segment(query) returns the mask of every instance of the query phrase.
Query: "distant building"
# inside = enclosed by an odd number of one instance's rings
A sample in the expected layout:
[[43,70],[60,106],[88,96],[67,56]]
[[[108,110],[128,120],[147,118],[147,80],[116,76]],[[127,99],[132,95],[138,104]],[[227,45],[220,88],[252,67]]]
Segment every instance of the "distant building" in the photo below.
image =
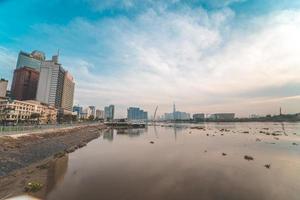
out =
[[102,110],[97,109],[96,112],[96,118],[99,119],[104,119],[104,111]]
[[6,98],[7,91],[8,81],[4,79],[0,79],[0,100],[2,98]]
[[174,118],[174,117],[173,113],[165,113],[162,118],[165,120],[173,120]]
[[78,119],[82,118],[81,117],[82,111],[83,113],[83,108],[79,106],[74,106],[73,108],[73,112],[75,112],[77,116]]
[[211,114],[210,117],[210,119],[215,120],[233,120],[235,116],[235,113],[214,113],[216,114]]
[[89,106],[89,116],[93,116],[93,118],[96,118],[96,107],[94,106]]
[[20,51],[18,56],[16,68],[17,69],[24,67],[30,67],[34,69],[39,70],[41,66],[42,61],[46,60],[45,59],[45,54],[43,52],[37,51],[36,50],[31,53],[27,53],[22,51]]
[[68,72],[66,72],[64,76],[64,80],[63,87],[61,107],[66,110],[71,111],[73,106],[74,93],[74,89],[75,85],[72,75]]
[[16,124],[21,122],[34,123],[45,124],[56,123],[57,119],[57,111],[54,107],[42,104],[39,102],[30,100],[26,101],[10,100],[0,100],[0,123],[12,123]]
[[131,107],[127,109],[127,118],[129,121],[134,120],[148,120],[148,113],[143,110],[139,109],[141,108],[133,107]]
[[104,108],[104,116],[105,120],[110,121],[114,119],[115,106],[114,105],[110,105]]
[[254,119],[262,117],[261,116],[256,114],[252,114],[248,117]]
[[173,112],[171,113],[165,113],[164,118],[165,116],[165,120],[190,120],[190,114],[185,112],[176,111],[176,107],[174,103],[173,106]]
[[204,121],[205,119],[205,114],[203,113],[196,113],[198,114],[193,114],[193,120],[196,121]]
[[29,67],[22,67],[14,70],[13,80],[11,88],[11,94],[13,99],[20,100],[20,101],[25,100],[35,100],[36,98],[37,89],[39,78],[39,71],[33,68]]

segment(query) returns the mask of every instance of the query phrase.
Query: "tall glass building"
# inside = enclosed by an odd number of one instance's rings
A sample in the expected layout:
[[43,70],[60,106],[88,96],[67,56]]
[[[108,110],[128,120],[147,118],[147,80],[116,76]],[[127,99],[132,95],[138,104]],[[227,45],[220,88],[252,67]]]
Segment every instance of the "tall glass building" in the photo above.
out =
[[17,69],[24,67],[29,67],[38,70],[40,69],[42,61],[46,60],[45,59],[45,54],[43,52],[39,51],[33,51],[32,53],[28,53],[26,52],[20,51],[18,57],[16,68]]
[[105,120],[110,121],[112,121],[114,118],[114,113],[115,109],[114,105],[110,105],[104,108],[104,110]]
[[130,107],[129,109],[128,107],[127,114],[127,118],[129,121],[134,120],[147,120],[148,118],[148,113],[143,110],[139,109],[141,108],[135,107]]

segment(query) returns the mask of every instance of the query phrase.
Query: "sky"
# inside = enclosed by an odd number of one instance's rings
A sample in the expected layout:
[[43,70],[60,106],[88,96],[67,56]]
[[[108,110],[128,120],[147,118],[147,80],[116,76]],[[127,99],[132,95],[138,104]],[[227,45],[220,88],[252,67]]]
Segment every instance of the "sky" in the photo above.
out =
[[158,106],[158,114],[172,111],[172,106],[175,102],[177,110],[195,113],[235,112],[239,117],[246,117],[252,114],[278,114],[281,106],[283,113],[300,113],[300,0],[294,0],[97,0],[53,0],[49,1],[33,0],[0,0],[0,76],[11,81],[19,50],[28,52],[39,50],[45,52],[48,59],[59,50],[61,64],[72,73],[76,81],[75,94],[75,103],[83,106],[94,105],[101,109],[108,104],[116,105],[116,117],[126,117],[126,107],[138,106],[148,111],[150,116],[154,113],[155,107]]

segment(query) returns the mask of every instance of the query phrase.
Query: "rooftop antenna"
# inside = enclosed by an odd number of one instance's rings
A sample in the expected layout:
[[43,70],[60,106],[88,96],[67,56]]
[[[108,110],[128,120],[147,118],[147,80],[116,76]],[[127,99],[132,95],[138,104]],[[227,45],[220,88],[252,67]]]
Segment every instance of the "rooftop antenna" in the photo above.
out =
[[282,110],[280,106],[280,117],[282,114]]

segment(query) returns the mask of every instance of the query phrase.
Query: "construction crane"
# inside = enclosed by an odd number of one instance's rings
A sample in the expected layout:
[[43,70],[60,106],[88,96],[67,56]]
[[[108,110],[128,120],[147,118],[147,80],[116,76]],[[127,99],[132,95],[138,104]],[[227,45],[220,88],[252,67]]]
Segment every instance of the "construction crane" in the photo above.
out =
[[158,107],[157,105],[154,113],[153,121],[155,121],[157,111]]

